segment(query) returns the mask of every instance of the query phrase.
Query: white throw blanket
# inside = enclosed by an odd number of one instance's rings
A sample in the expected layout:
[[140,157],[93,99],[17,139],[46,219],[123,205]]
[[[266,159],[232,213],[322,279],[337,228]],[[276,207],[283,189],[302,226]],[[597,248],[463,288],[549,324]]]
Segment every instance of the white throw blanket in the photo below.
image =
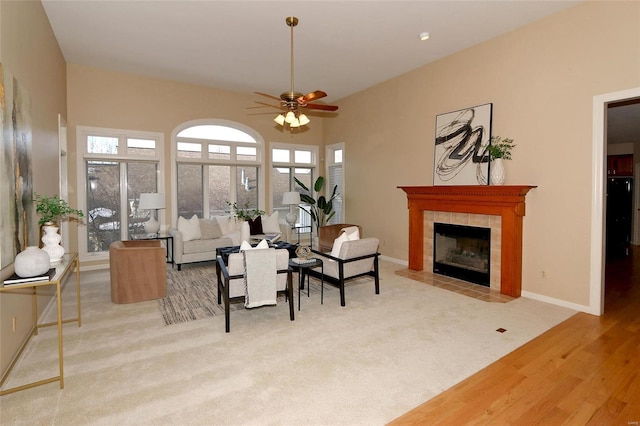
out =
[[276,254],[275,249],[270,248],[268,249],[254,249],[244,251],[244,260],[245,272],[244,276],[245,284],[245,308],[251,308],[266,305],[275,305],[277,296],[277,277]]

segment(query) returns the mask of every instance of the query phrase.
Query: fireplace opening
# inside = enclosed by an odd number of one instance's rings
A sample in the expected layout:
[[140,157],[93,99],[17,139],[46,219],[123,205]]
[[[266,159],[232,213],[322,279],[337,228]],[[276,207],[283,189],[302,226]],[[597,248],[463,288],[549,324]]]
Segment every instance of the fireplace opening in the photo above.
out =
[[487,228],[474,227],[439,223],[434,223],[434,236],[433,245],[434,253],[433,272],[486,286],[490,286],[490,238],[491,230]]

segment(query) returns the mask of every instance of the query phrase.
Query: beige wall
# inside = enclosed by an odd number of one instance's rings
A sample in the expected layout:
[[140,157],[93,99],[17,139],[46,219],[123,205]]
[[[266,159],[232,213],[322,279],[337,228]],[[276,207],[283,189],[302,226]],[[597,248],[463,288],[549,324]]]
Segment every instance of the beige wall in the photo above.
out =
[[[169,191],[173,168],[170,166],[171,134],[179,124],[192,120],[210,118],[234,121],[253,128],[262,136],[267,147],[273,142],[322,145],[323,121],[321,117],[310,114],[311,124],[301,131],[294,134],[284,130],[272,121],[279,111],[271,108],[259,109],[246,109],[261,99],[256,95],[235,92],[121,73],[73,64],[67,66],[68,76],[68,91],[69,107],[68,112],[70,161],[76,164],[76,126],[89,126],[164,133],[165,140],[165,188]],[[166,209],[168,223],[174,224],[176,219],[170,216],[171,209]],[[75,182],[76,174],[74,169],[70,173],[70,180]],[[267,200],[267,211],[271,208],[271,202]],[[269,177],[267,172],[266,181],[267,186]]]
[[527,214],[524,221],[524,247],[523,290],[583,306],[589,306],[589,285],[592,166],[592,113],[594,96],[640,86],[640,2],[587,2],[560,13],[446,58],[342,100],[338,117],[325,122],[325,144],[344,142],[346,159],[346,221],[363,225],[364,232],[382,239],[381,251],[384,255],[406,260],[408,243],[408,216],[405,193],[395,187],[402,185],[432,185],[435,116],[439,114],[485,103],[493,103],[493,135],[514,138],[517,144],[511,161],[506,161],[507,183],[538,185],[527,197]]
[[[59,190],[58,179],[58,113],[66,114],[66,72],[64,60],[40,2],[30,1],[13,2],[0,1],[0,25],[1,61],[4,69],[9,71],[30,96],[31,101],[32,149],[34,188],[37,193],[57,194]],[[20,345],[26,338],[33,325],[32,297],[2,293],[0,297],[0,371],[4,372]],[[2,270],[0,278],[4,278],[13,272],[13,265]],[[39,304],[40,309],[45,307],[50,297],[40,297]],[[16,318],[16,332],[12,331],[12,320]],[[38,241],[29,241],[29,245],[36,245]]]

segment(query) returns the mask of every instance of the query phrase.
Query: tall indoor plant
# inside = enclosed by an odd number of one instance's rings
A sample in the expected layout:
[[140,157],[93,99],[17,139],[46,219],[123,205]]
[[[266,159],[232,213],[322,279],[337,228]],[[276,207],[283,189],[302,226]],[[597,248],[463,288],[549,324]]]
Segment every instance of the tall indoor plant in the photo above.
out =
[[[301,200],[310,206],[310,213],[312,220],[316,226],[316,233],[319,233],[318,228],[326,225],[335,214],[333,207],[333,200],[338,196],[337,191],[337,185],[334,186],[330,197],[326,198],[323,194],[318,196],[317,200],[312,197],[312,193],[306,185],[296,178],[294,178],[297,185],[298,185],[308,193],[301,193]],[[319,176],[314,183],[314,192],[319,195],[324,184],[324,177]]]
[[515,146],[513,139],[507,138],[502,138],[499,136],[493,136],[487,148],[490,158],[490,183],[494,185],[503,185],[505,181],[506,175],[504,167],[503,160],[511,160],[511,151]]

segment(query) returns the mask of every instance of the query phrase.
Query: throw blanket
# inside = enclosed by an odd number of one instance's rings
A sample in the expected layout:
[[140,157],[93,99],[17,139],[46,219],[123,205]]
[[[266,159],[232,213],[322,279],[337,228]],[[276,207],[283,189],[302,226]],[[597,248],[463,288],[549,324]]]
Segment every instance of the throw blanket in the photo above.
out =
[[277,289],[276,284],[277,278],[276,255],[275,249],[269,249],[254,249],[244,251],[244,260],[245,272],[244,276],[245,286],[245,308],[251,308],[266,305],[276,305]]

